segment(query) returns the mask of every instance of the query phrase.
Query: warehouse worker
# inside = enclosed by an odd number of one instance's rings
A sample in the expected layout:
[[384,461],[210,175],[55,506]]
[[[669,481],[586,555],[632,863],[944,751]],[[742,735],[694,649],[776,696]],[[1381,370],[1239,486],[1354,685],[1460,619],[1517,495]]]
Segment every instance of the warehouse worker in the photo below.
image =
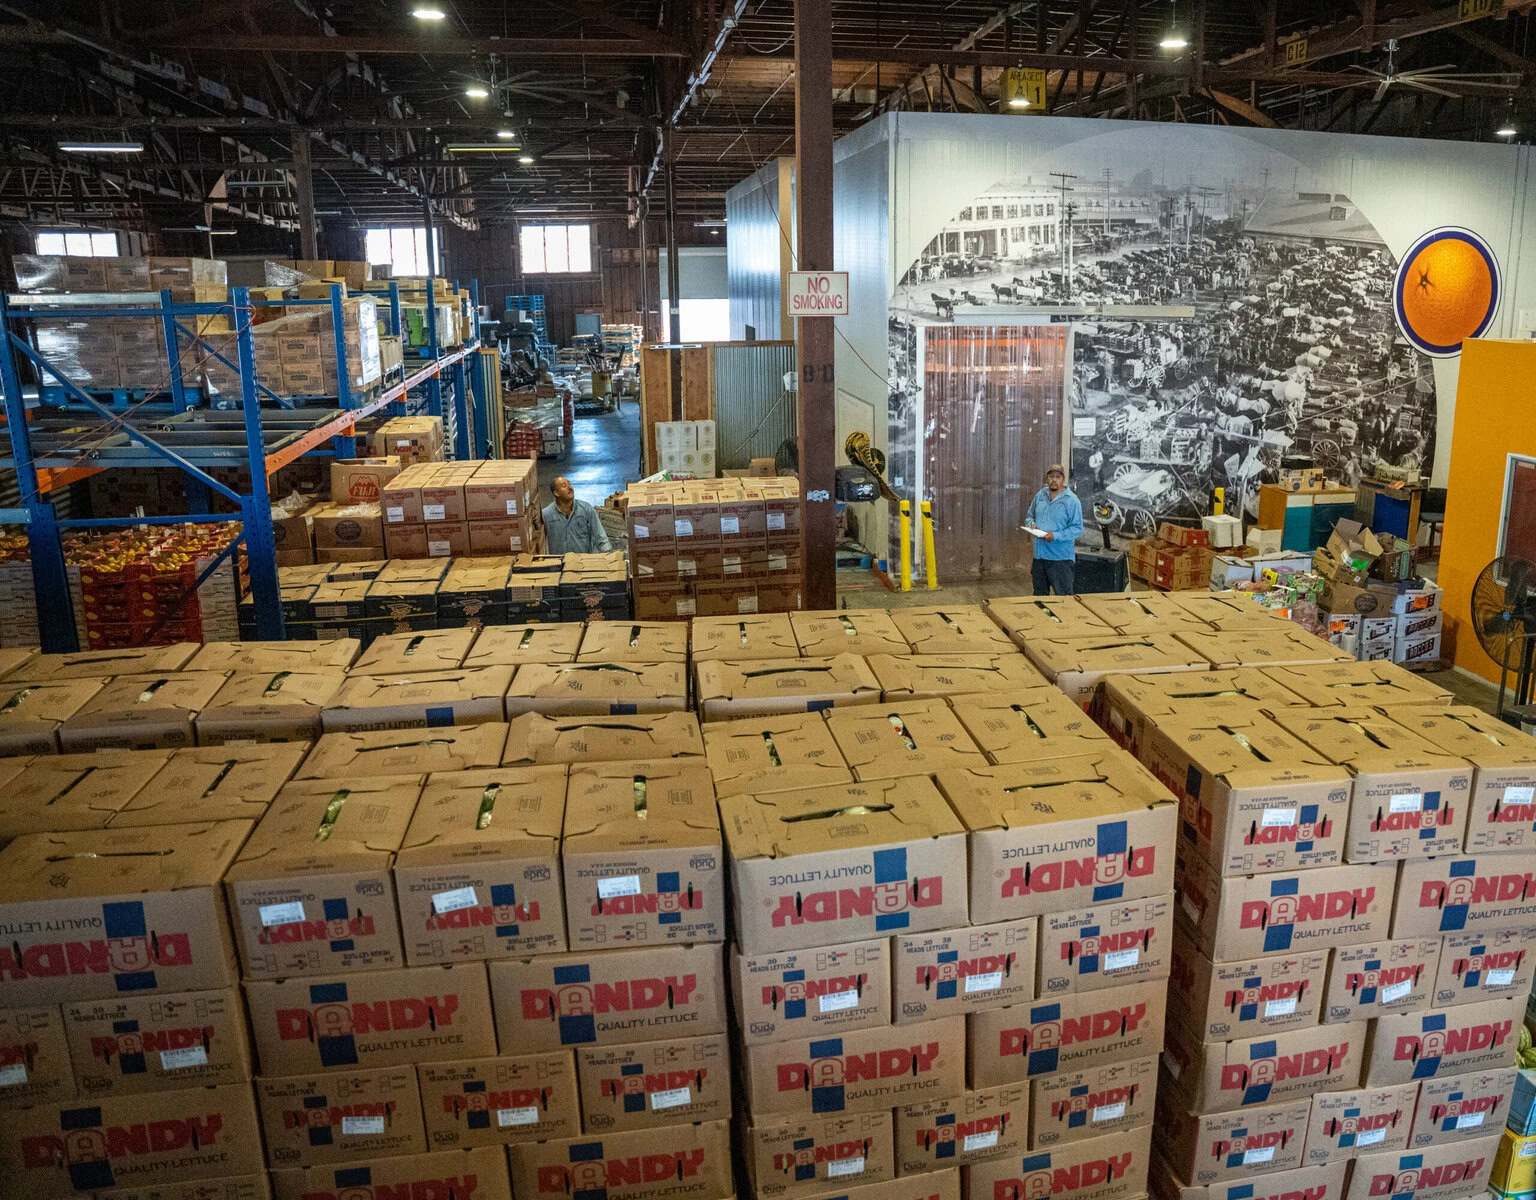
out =
[[1081,504],[1076,494],[1067,488],[1064,466],[1052,463],[1045,472],[1045,486],[1037,492],[1028,509],[1025,524],[1034,534],[1032,577],[1033,590],[1036,595],[1073,595],[1075,587],[1075,540],[1082,535],[1084,528]]
[[561,476],[553,480],[552,491],[555,500],[542,510],[550,554],[579,553],[606,553],[612,549],[597,513],[592,505],[575,497],[573,487],[568,478]]

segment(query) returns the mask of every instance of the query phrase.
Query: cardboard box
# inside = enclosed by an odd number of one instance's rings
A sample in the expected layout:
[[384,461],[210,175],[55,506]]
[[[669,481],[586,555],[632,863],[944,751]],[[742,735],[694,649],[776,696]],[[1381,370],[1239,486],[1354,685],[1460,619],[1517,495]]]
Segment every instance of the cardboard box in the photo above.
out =
[[331,976],[248,981],[244,986],[262,1075],[297,1075],[337,1068],[373,1068],[439,1061],[444,1054],[479,1058],[497,1053],[485,967],[480,963],[370,971]]
[[670,579],[648,582],[637,579],[634,588],[634,615],[639,620],[657,620],[691,618],[697,613],[697,603],[694,593],[694,585],[690,582]]
[[880,698],[880,685],[863,658],[846,653],[824,658],[804,658],[793,661],[775,660],[702,661],[696,668],[696,702],[702,721],[801,712],[821,712],[835,707],[877,703]]
[[704,729],[703,739],[717,793],[721,797],[758,794],[804,788],[852,783],[854,778],[824,717],[818,713],[796,713],[709,723]]
[[1413,1116],[1408,1146],[1413,1149],[1473,1140],[1506,1128],[1516,1086],[1516,1070],[1512,1067],[1425,1080],[1419,1085],[1418,1104]]
[[1367,1200],[1384,1195],[1408,1196],[1415,1200],[1454,1200],[1478,1194],[1485,1188],[1499,1145],[1497,1135],[1474,1140],[1399,1153],[1365,1154],[1357,1156],[1345,1200]]
[[1208,629],[1204,621],[1190,613],[1170,593],[1143,592],[1092,594],[1079,597],[1084,609],[1104,624],[1122,634],[1145,634],[1168,635],[1182,629]]
[[761,613],[732,617],[701,617],[691,622],[690,639],[690,654],[694,662],[785,659],[797,659],[801,652],[790,624],[790,616],[783,613]]
[[84,1104],[68,1101],[7,1112],[0,1138],[0,1167],[7,1181],[7,1194],[20,1198],[62,1198],[123,1186],[157,1187],[201,1179],[257,1174],[264,1168],[252,1090],[248,1083],[126,1096],[108,1096]]
[[1348,1161],[1341,1159],[1323,1166],[1306,1167],[1204,1186],[1188,1185],[1174,1175],[1166,1160],[1155,1155],[1149,1179],[1149,1191],[1154,1200],[1303,1200],[1343,1200]]
[[965,1018],[952,1017],[919,1024],[851,1031],[826,1038],[797,1039],[746,1047],[743,1078],[753,1119],[758,1123],[777,1113],[789,1118],[883,1110],[931,1098],[955,1095],[965,1089]]
[[536,463],[526,459],[481,462],[473,475],[463,486],[466,516],[471,522],[507,518],[528,516],[538,489]]
[[1473,774],[1465,848],[1468,853],[1512,851],[1536,847],[1536,803],[1536,741],[1498,718],[1468,705],[1390,709],[1392,719],[1444,753],[1471,763]]
[[29,833],[43,833],[104,828],[139,793],[170,760],[170,750],[134,753],[123,751],[57,755],[0,760],[0,780],[6,785],[0,792],[0,844]]
[[1490,1176],[1487,1193],[1499,1197],[1528,1197],[1536,1193],[1536,1143],[1536,1139],[1528,1135],[1518,1135],[1508,1129],[1501,1137]]
[[318,506],[307,515],[312,527],[315,545],[319,549],[335,549],[380,548],[384,547],[384,531],[377,502],[350,502]]
[[725,885],[719,821],[711,774],[698,758],[648,762],[577,764],[570,769],[561,852],[570,944],[572,948],[721,941],[725,939]]
[[339,667],[310,672],[275,671],[235,671],[198,714],[194,722],[199,745],[211,746],[229,743],[309,741],[321,735],[321,712],[345,681],[347,673]]
[[1286,619],[1256,602],[1252,593],[1234,591],[1210,592],[1181,592],[1169,593],[1175,604],[1213,629],[1227,631],[1287,631]]
[[1311,1103],[1306,1099],[1239,1112],[1199,1115],[1182,1111],[1175,1096],[1164,1092],[1157,1105],[1157,1140],[1159,1155],[1178,1176],[1198,1184],[1260,1176],[1276,1170],[1289,1170],[1303,1165],[1303,1155]]
[[722,947],[711,943],[689,946],[654,946],[625,950],[596,951],[491,962],[489,969],[495,1007],[496,1031],[502,1045],[531,1053],[584,1045],[617,1045],[672,1036],[702,1036],[726,1031],[726,992]]
[[1071,756],[1102,750],[1105,733],[1055,687],[1044,686],[1016,692],[951,697],[949,702],[959,722],[992,765]]
[[1030,1146],[1041,1149],[1136,1128],[1151,1122],[1157,1089],[1158,1057],[1154,1055],[1125,1062],[1118,1062],[1042,1078],[1030,1084]]
[[199,820],[260,819],[285,782],[298,768],[305,755],[306,745],[250,745],[237,748],[209,747],[186,748],[171,752],[169,762],[144,789],[140,790],[112,820],[112,826],[172,824],[194,817]]
[[968,1169],[969,1193],[972,1198],[1049,1196],[1054,1200],[1127,1200],[1145,1193],[1147,1185],[1152,1127],[1144,1126],[1115,1135],[1088,1139],[1045,1150],[1028,1152],[973,1165]]
[[751,1127],[745,1131],[743,1152],[755,1193],[764,1200],[843,1187],[873,1185],[892,1180],[896,1171],[892,1116],[888,1111],[842,1115],[820,1116],[801,1121]]
[[935,774],[939,771],[984,767],[989,763],[944,699],[920,701],[895,701],[890,704],[836,711],[828,715],[826,724],[846,760],[860,780]]
[[1279,953],[1292,953],[1334,946],[1364,944],[1386,936],[1395,869],[1391,864],[1340,866],[1277,874],[1221,878],[1214,869],[1192,858],[1176,863],[1175,884],[1179,907],[1195,946],[1214,961],[1223,962]]
[[437,1151],[575,1136],[581,1132],[580,1112],[574,1062],[568,1050],[545,1053],[426,1064],[416,1067],[430,1147]]
[[986,615],[979,604],[920,608],[897,608],[890,611],[893,622],[913,654],[987,654],[1015,648],[1004,630]]
[[114,999],[65,1003],[61,1012],[80,1097],[118,1096],[242,1082],[252,1079],[252,1064],[244,1010],[238,988],[146,997],[120,996]]
[[1333,1023],[1419,1010],[1431,1006],[1441,949],[1439,938],[1430,937],[1397,941],[1381,941],[1360,945],[1338,947],[1329,952],[1330,963],[1322,1010],[1322,1021]]
[[503,722],[508,688],[512,686],[514,667],[490,666],[374,676],[351,674],[321,715],[326,732],[416,729]]
[[797,1200],[961,1200],[960,1170],[949,1169],[901,1178],[891,1181],[847,1188],[819,1191],[812,1195],[801,1196]]
[[1396,1151],[1406,1148],[1418,1098],[1418,1084],[1410,1083],[1391,1087],[1318,1093],[1313,1099],[1306,1137],[1305,1162],[1310,1165],[1354,1158],[1364,1152]]
[[1353,658],[1332,646],[1329,641],[1291,624],[1271,619],[1269,627],[1257,629],[1188,629],[1177,632],[1178,639],[1208,659],[1212,669],[1233,669],[1246,666],[1260,668],[1289,663],[1305,664],[1338,661],[1348,662]]
[[578,1047],[575,1056],[585,1132],[594,1133],[657,1128],[685,1123],[731,1118],[731,1057],[729,1040],[725,1033],[624,1045]]
[[171,645],[130,649],[92,650],[59,654],[40,654],[29,650],[7,651],[7,655],[19,656],[0,660],[0,673],[7,679],[54,681],[65,679],[151,674],[182,671],[201,647],[198,643],[184,642]]
[[499,724],[436,727],[428,733],[414,730],[383,730],[333,733],[322,736],[297,772],[298,779],[344,780],[358,776],[415,775],[422,772],[450,772],[495,767],[500,760],[508,726]]
[[1513,995],[1527,995],[1531,990],[1533,963],[1530,949],[1536,942],[1536,928],[1524,928],[1445,935],[1433,981],[1431,1005],[1438,1008]]
[[224,684],[227,677],[221,672],[185,672],[123,676],[112,679],[58,727],[60,747],[66,753],[118,748],[123,749],[175,748],[195,745],[194,718]]
[[104,678],[83,678],[48,682],[19,683],[0,690],[0,753],[11,755],[60,753],[58,729],[67,720],[90,702],[108,681]]
[[566,769],[562,764],[509,771],[501,769],[433,774],[429,777],[395,855],[394,875],[406,960],[411,965],[560,952],[567,948],[559,858]]
[[361,646],[356,639],[332,639],[312,642],[210,642],[203,646],[189,665],[190,669],[238,673],[243,671],[273,674],[280,672],[320,672],[332,668],[344,670],[357,658]]
[[1142,752],[1153,772],[1180,801],[1180,852],[1202,856],[1227,875],[1245,875],[1338,865],[1351,815],[1351,773],[1267,718],[1209,717],[1192,719],[1173,714],[1155,719]]
[[687,627],[673,622],[633,622],[611,621],[586,625],[578,657],[580,662],[625,663],[676,663],[686,665],[688,658],[689,632]]
[[520,666],[531,663],[555,664],[575,662],[584,628],[578,624],[525,624],[482,628],[463,665],[473,668],[498,664]]
[[1019,596],[984,600],[981,609],[1021,648],[1031,637],[1064,637],[1100,634],[1111,630],[1111,626],[1091,611],[1075,596]]
[[910,646],[887,609],[845,609],[834,612],[803,612],[789,614],[788,618],[801,654],[813,657],[849,653],[866,657],[877,654],[903,656],[911,653]]
[[892,939],[885,937],[830,946],[746,955],[732,947],[730,964],[732,991],[743,1046],[889,1025],[891,1017]]
[[408,1066],[370,1070],[260,1079],[256,1088],[269,1161],[274,1168],[307,1167],[333,1163],[367,1161],[400,1155],[425,1153],[428,1149],[416,1071]]
[[0,1110],[16,1106],[45,1105],[72,1099],[77,1093],[70,1048],[59,1008],[54,1005],[35,1005],[14,1009],[0,1009]]
[[1405,861],[1401,866],[1392,918],[1391,937],[1402,938],[1460,932],[1480,932],[1536,925],[1536,868],[1530,869],[1528,856],[1507,854],[1480,854],[1475,857],[1449,855],[1434,859]]
[[898,934],[892,939],[893,1013],[897,1025],[1030,1002],[1035,995],[1036,919],[1030,919],[930,933]]
[[679,1195],[682,1188],[701,1197],[728,1197],[733,1191],[730,1122],[721,1120],[673,1127],[663,1142],[650,1130],[611,1133],[593,1137],[513,1144],[510,1152],[512,1184],[517,1197],[542,1196],[601,1197],[605,1200],[650,1200]]
[[[1130,634],[1118,633],[1110,637],[1094,636],[1034,639],[1024,648],[1029,660],[1049,681],[1053,682],[1081,707],[1091,711],[1104,680],[1112,674],[1148,674],[1190,670],[1209,670],[1211,665],[1205,657],[1166,633]],[[1179,621],[1193,624],[1196,619],[1174,608]]]
[[1210,1041],[1259,1036],[1317,1024],[1323,998],[1329,955],[1324,951],[1215,963],[1198,951],[1182,924],[1174,932],[1169,991],[1171,1019]]
[[1009,1008],[984,1010],[969,1016],[969,1076],[972,1087],[989,1087],[1150,1056],[1163,1044],[1167,990],[1162,980],[1068,995]]
[[1449,692],[1429,680],[1389,663],[1360,662],[1265,668],[1265,674],[1313,707],[1377,708],[1386,712],[1396,712],[1400,707],[1427,705],[1443,708],[1455,704]]
[[1332,761],[1347,767],[1355,781],[1345,853],[1351,863],[1458,853],[1463,843],[1472,778],[1471,767],[1464,761],[1438,752],[1435,746],[1378,713],[1360,707],[1309,711],[1295,710],[1276,715],[1281,725]]
[[399,456],[387,455],[375,458],[339,459],[333,461],[330,470],[330,497],[335,502],[351,504],[362,503],[378,503],[387,484],[401,472]]
[[970,834],[970,920],[981,922],[1015,919],[1085,904],[1165,894],[1172,889],[1176,808],[1156,780],[1125,753],[1108,745],[1095,755],[940,774],[936,781]]
[[915,778],[829,786],[766,795],[729,797],[719,802],[726,844],[730,854],[737,943],[747,954],[809,947],[897,932],[917,933],[967,923],[965,830],[929,779]]
[[1524,997],[1518,995],[1444,1008],[1378,1017],[1372,1029],[1365,1082],[1372,1086],[1383,1086],[1493,1069],[1514,1065],[1516,1045],[1524,1014]]
[[867,661],[881,688],[881,699],[888,703],[991,693],[1010,694],[1046,686],[1046,679],[1016,650],[985,654],[872,656]]
[[7,1008],[131,995],[163,994],[231,987],[239,980],[220,882],[252,829],[248,821],[40,834],[18,839],[0,852],[0,922],[8,938],[0,948],[0,1007]]
[[1019,1154],[1028,1146],[1031,1110],[1029,1085],[1015,1084],[905,1105],[895,1109],[896,1173],[908,1176],[951,1166],[966,1166]]
[[628,762],[704,756],[705,746],[696,717],[690,713],[672,713],[626,716],[553,717],[537,713],[525,713],[512,719],[502,759],[506,765],[519,766],[597,762]]
[[384,636],[376,639],[350,668],[352,674],[375,676],[409,674],[456,669],[465,665],[465,659],[477,637],[477,631],[463,628],[454,628]]
[[1044,914],[1039,920],[1037,991],[1042,998],[1168,978],[1173,947],[1174,901],[1171,893],[1161,896],[1109,902],[1071,911]]
[[351,1200],[360,1195],[370,1197],[472,1197],[476,1200],[512,1200],[505,1153],[500,1147],[488,1146],[463,1151],[383,1158],[366,1165],[330,1165],[272,1172],[274,1200]]
[[506,698],[508,718],[527,712],[540,712],[549,715],[626,715],[684,711],[688,709],[687,668],[677,663],[637,664],[608,664],[587,662],[566,664],[529,664],[520,666]]
[[[482,543],[479,548],[472,546],[470,536],[472,526],[464,522],[441,521],[430,524],[384,524],[384,541],[387,557],[407,559],[443,559],[468,556],[472,554],[505,554],[509,552],[510,539],[497,538],[493,544]],[[513,553],[521,547],[511,546]]]
[[1167,1091],[1174,1092],[1187,1111],[1203,1113],[1233,1112],[1309,1098],[1319,1092],[1351,1089],[1360,1085],[1364,1064],[1368,1022],[1358,1022],[1310,1027],[1226,1042],[1202,1042],[1178,1024],[1170,1025],[1162,1060]]

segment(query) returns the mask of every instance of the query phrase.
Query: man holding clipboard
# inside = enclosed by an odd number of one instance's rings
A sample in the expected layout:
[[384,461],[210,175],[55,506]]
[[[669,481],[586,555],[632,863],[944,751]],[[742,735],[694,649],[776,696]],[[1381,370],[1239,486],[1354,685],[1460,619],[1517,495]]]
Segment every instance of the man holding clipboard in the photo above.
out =
[[1076,494],[1067,488],[1064,467],[1058,463],[1047,467],[1044,486],[1037,492],[1027,511],[1024,529],[1033,536],[1032,582],[1034,595],[1074,595],[1075,586],[1075,541],[1084,531],[1082,508]]

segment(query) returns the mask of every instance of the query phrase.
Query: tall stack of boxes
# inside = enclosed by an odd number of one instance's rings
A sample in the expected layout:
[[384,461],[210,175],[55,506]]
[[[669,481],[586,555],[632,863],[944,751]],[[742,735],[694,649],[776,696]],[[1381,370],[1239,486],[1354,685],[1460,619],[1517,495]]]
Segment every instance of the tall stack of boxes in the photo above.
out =
[[380,502],[387,558],[498,556],[543,553],[544,541],[535,463],[531,460],[495,460],[491,461],[410,464],[383,486]]
[[657,422],[652,427],[656,467],[658,471],[677,477],[711,480],[717,475],[716,437],[716,423],[712,420]]

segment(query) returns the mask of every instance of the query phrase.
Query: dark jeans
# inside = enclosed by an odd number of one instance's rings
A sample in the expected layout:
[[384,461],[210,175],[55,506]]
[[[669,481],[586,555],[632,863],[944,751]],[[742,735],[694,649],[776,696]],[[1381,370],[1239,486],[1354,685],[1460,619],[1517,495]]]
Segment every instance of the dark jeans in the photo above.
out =
[[1060,596],[1074,595],[1075,585],[1075,560],[1046,560],[1035,556],[1032,565],[1032,581],[1034,595],[1043,595],[1054,594]]

